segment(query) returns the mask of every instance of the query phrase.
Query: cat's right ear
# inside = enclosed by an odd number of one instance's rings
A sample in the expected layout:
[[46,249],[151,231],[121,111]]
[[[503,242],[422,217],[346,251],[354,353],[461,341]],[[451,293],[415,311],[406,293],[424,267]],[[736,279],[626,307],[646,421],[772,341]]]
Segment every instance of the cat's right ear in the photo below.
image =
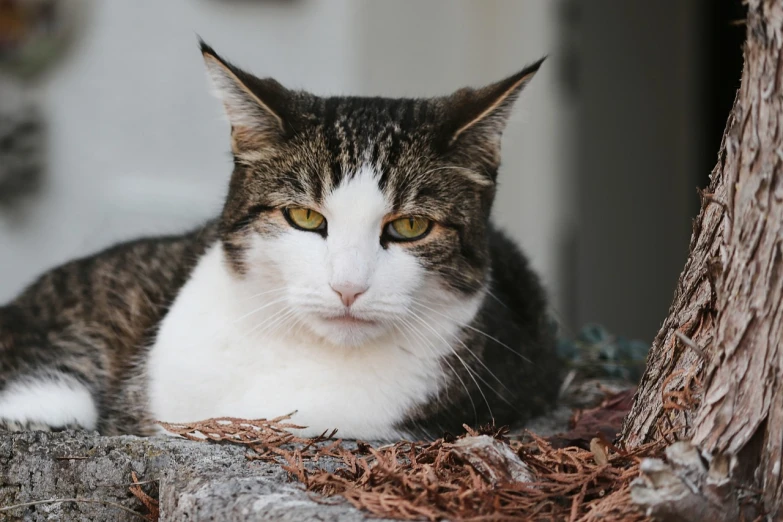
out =
[[272,78],[260,79],[238,68],[222,58],[202,40],[198,40],[210,79],[216,95],[222,101],[231,127],[233,153],[256,150],[277,140],[283,139],[291,130],[287,115],[287,108],[290,92]]

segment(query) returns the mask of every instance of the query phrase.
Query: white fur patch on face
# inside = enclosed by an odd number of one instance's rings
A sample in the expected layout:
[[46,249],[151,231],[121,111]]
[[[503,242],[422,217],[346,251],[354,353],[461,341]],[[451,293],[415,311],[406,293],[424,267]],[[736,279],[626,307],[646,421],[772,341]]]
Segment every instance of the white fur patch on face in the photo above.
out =
[[[325,216],[327,223],[327,237],[292,228],[284,234],[273,237],[256,237],[248,259],[248,279],[269,279],[270,268],[279,275],[280,284],[286,288],[286,303],[303,326],[320,338],[339,346],[354,346],[383,337],[399,327],[396,321],[410,314],[411,299],[426,290],[426,272],[415,257],[400,245],[391,244],[385,249],[381,244],[382,226],[392,206],[378,186],[378,173],[367,166],[347,177],[325,197],[322,207],[316,210]],[[359,296],[347,307],[340,295],[346,290]]]
[[87,429],[93,429],[97,426],[98,413],[95,403],[88,389],[74,378],[63,374],[53,376],[33,377],[12,382],[0,392],[0,420],[23,424],[40,424],[55,428],[71,425],[78,425]]

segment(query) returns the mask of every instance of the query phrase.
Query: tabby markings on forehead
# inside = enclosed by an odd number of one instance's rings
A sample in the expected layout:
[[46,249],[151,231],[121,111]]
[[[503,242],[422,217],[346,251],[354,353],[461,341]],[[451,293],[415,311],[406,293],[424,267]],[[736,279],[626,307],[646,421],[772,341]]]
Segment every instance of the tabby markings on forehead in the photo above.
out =
[[[469,181],[480,186],[485,187],[494,185],[494,182],[486,176],[469,168],[457,166],[443,166],[428,170],[421,175],[422,177],[439,171],[448,170],[454,170],[465,176]],[[254,163],[258,163],[264,161],[270,157],[270,153],[262,149],[237,153],[235,156],[236,160],[245,166],[252,167]],[[380,165],[374,170],[381,171],[384,167]],[[327,178],[326,182],[329,184],[330,180]]]

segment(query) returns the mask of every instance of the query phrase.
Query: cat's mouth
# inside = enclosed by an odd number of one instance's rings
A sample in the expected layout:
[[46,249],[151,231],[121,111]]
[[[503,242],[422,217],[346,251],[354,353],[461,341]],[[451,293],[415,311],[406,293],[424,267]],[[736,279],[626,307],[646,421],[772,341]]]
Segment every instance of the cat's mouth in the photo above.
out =
[[354,313],[348,310],[336,311],[320,315],[312,324],[315,333],[332,344],[341,347],[352,347],[361,346],[365,343],[382,335],[387,331],[383,320],[375,319],[371,314],[369,317]]
[[372,325],[376,324],[376,321],[361,318],[354,315],[350,313],[345,313],[340,315],[328,317],[326,319],[329,323],[349,326],[354,325]]

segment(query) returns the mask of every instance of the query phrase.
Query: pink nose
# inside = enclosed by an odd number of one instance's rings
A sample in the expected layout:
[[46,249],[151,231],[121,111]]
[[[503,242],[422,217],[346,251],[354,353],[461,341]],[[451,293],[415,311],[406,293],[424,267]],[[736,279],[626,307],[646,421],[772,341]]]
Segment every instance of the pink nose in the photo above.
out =
[[340,296],[341,300],[346,307],[350,307],[355,302],[358,297],[366,291],[366,287],[350,283],[342,283],[340,284],[335,284],[331,285],[332,289]]

